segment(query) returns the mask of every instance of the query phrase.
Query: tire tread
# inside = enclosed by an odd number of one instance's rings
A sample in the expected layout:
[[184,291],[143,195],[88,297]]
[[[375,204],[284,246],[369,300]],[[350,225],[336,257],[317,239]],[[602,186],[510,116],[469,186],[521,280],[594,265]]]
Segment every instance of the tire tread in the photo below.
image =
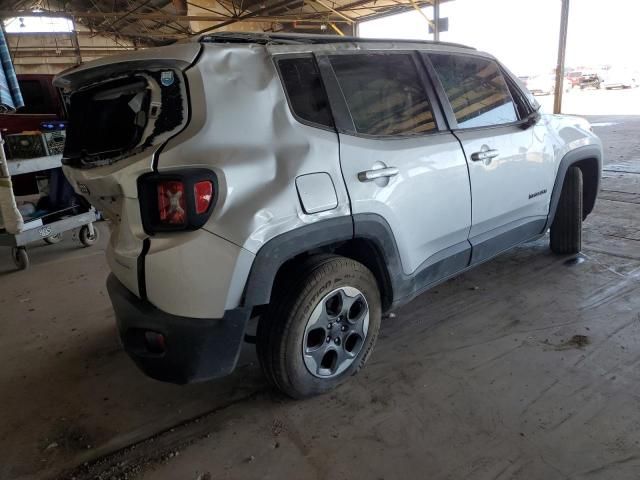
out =
[[[293,383],[289,375],[288,368],[290,364],[287,354],[291,354],[288,350],[286,344],[297,319],[291,317],[300,310],[309,297],[322,283],[324,279],[342,271],[354,271],[362,273],[370,277],[375,284],[375,279],[370,271],[363,265],[353,260],[335,255],[312,256],[290,275],[293,281],[282,281],[267,310],[265,317],[261,319],[258,327],[256,348],[258,353],[258,358],[266,377],[273,386],[292,398],[303,398],[323,392],[315,391],[308,393],[301,393]],[[365,363],[377,338],[377,328],[368,341],[367,351],[363,354],[354,369],[350,367],[352,375],[358,372]],[[303,279],[296,286],[297,279]]]
[[572,167],[567,171],[554,220],[550,229],[550,246],[553,252],[559,254],[574,254],[580,252],[582,245],[583,192],[583,184],[582,173],[579,167]]

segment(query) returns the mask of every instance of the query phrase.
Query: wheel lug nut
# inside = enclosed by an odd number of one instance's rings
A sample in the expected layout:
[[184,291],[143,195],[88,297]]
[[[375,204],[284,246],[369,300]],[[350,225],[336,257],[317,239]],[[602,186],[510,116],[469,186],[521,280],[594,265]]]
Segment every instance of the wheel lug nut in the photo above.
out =
[[328,325],[328,329],[332,329],[333,325],[333,323],[329,323]]
[[331,340],[331,337],[329,336],[326,337],[326,341],[328,344]]
[[334,343],[337,345],[340,345],[340,341],[341,342],[339,337],[335,337],[334,339]]

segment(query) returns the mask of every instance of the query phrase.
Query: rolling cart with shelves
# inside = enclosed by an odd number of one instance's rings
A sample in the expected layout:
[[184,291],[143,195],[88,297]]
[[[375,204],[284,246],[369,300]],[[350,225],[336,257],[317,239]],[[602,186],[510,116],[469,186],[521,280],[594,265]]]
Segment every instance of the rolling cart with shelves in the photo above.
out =
[[[94,245],[98,239],[99,231],[93,224],[98,218],[96,210],[90,206],[85,207],[79,205],[51,212],[26,220],[22,229],[16,233],[10,233],[0,228],[0,246],[11,247],[12,258],[17,268],[23,270],[28,268],[30,264],[26,246],[34,242],[43,241],[49,244],[59,243],[64,233],[73,230],[78,230],[77,236],[83,246],[88,247]],[[7,170],[11,177],[28,173],[50,170],[61,166],[61,155],[53,155],[44,157],[6,160]]]

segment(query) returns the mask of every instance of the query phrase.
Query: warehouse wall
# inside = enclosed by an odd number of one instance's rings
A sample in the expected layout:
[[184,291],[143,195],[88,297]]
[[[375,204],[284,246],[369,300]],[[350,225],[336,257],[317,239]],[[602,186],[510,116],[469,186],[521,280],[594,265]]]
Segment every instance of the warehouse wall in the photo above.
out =
[[130,42],[120,39],[116,43],[114,39],[95,34],[78,25],[77,40],[81,50],[81,57],[78,59],[78,53],[74,43],[73,33],[44,33],[40,34],[30,33],[7,33],[7,39],[17,73],[29,73],[54,74],[78,64],[80,61],[85,62],[108,55],[119,53],[133,49],[134,45]]

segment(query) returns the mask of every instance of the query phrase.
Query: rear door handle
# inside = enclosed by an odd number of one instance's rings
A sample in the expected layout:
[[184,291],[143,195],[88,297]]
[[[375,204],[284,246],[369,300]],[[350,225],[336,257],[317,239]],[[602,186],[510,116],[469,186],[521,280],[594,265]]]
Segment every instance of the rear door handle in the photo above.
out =
[[476,152],[471,155],[471,160],[476,162],[481,161],[485,161],[493,159],[499,155],[499,151],[494,149],[490,149],[484,150]]
[[366,182],[375,180],[380,178],[396,176],[399,172],[399,169],[395,167],[388,167],[384,168],[363,171],[358,173],[358,179],[362,182]]

